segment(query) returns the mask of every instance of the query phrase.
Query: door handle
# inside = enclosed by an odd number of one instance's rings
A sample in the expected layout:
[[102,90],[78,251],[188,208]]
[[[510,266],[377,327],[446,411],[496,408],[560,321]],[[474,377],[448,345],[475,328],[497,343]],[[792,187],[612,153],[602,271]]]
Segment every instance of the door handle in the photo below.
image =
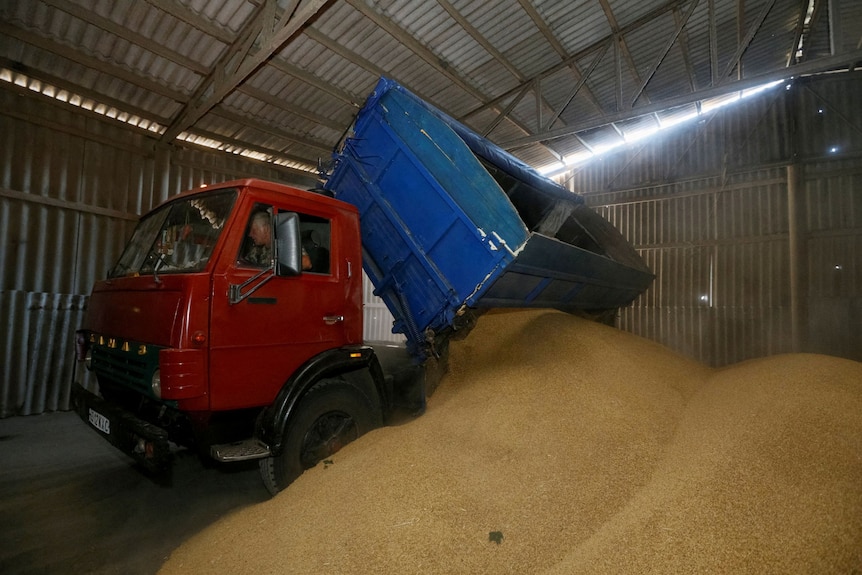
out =
[[323,317],[323,321],[328,325],[333,325],[336,323],[344,321],[344,316],[340,315],[327,315]]

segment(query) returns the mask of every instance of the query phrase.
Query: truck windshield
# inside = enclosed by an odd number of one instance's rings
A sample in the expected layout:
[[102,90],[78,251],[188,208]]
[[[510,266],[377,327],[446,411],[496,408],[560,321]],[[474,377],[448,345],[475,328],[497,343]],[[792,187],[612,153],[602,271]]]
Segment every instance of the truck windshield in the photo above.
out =
[[169,203],[142,218],[114,268],[108,274],[109,278],[143,274],[184,273],[200,271],[205,267],[236,199],[237,189],[231,189],[187,198]]

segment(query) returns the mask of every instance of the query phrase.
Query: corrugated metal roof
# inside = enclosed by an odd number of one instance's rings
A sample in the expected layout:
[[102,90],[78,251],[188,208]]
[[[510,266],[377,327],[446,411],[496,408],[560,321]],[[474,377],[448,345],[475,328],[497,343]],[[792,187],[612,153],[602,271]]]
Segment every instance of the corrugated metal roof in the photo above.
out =
[[36,0],[0,3],[0,76],[38,83],[46,97],[64,90],[70,99],[103,105],[118,117],[135,116],[137,125],[159,126],[164,140],[183,137],[223,138],[223,149],[245,148],[311,172],[336,144],[380,75],[386,75],[489,137],[534,166],[549,164],[571,154],[608,145],[622,134],[695,102],[783,76],[834,69],[851,69],[862,60],[862,7],[853,0],[815,0],[807,21],[807,3],[796,0],[605,0],[578,2],[566,0],[436,0],[341,0],[301,0],[292,14],[281,13],[290,2],[271,3],[260,0]]

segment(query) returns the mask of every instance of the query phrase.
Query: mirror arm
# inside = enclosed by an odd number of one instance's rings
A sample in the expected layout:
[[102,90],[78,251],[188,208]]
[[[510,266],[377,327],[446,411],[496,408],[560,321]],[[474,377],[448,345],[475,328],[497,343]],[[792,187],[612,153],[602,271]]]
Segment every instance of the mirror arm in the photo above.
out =
[[[274,267],[272,262],[269,267],[262,270],[247,280],[240,284],[230,284],[228,296],[230,306],[239,303],[247,298],[274,277]],[[243,290],[255,282],[258,282],[249,289],[243,293]]]
[[164,263],[165,254],[160,252],[154,265],[153,266],[153,279],[156,284],[161,284],[161,280],[158,275],[158,270],[160,266]]

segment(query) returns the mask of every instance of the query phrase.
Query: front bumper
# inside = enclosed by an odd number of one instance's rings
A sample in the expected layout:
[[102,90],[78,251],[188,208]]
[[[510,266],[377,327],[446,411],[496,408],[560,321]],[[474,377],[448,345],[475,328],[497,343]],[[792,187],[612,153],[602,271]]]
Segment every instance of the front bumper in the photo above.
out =
[[83,421],[125,454],[131,457],[148,471],[155,473],[159,473],[169,470],[171,463],[171,453],[167,431],[143,420],[123,409],[109,403],[102,398],[86,390],[78,382],[72,385],[72,405]]

